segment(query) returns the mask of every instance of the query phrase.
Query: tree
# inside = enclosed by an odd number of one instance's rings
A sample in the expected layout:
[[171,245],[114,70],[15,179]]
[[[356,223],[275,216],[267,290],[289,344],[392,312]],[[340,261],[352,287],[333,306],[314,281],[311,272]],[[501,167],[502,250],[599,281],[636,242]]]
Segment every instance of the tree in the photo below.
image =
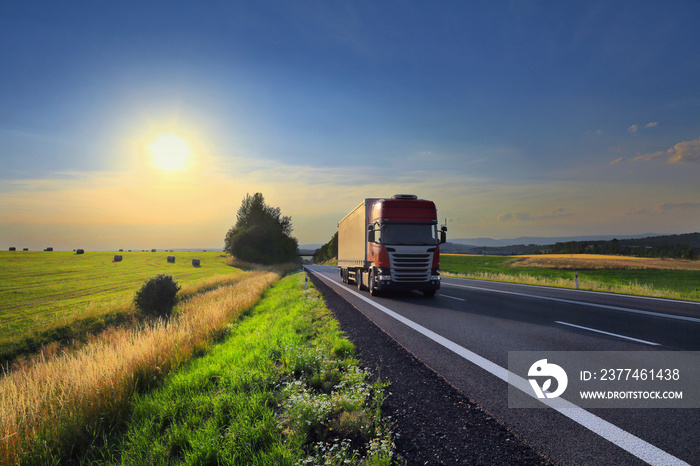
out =
[[338,233],[336,232],[333,236],[330,241],[316,250],[316,261],[320,263],[330,260],[338,257]]
[[279,208],[268,206],[265,202],[262,193],[256,193],[252,196],[247,193],[237,213],[236,224],[227,233],[225,239],[225,251],[238,258],[245,261],[263,264],[272,264],[297,260],[298,241],[291,236],[292,229],[291,216],[282,216]]

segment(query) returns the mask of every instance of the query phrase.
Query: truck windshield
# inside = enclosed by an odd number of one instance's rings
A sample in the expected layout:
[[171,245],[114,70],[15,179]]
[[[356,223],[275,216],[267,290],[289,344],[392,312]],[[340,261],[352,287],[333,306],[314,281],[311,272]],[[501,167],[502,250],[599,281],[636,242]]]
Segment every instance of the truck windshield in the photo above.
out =
[[387,224],[382,227],[381,234],[381,241],[383,244],[430,245],[434,245],[438,242],[436,225],[428,224]]

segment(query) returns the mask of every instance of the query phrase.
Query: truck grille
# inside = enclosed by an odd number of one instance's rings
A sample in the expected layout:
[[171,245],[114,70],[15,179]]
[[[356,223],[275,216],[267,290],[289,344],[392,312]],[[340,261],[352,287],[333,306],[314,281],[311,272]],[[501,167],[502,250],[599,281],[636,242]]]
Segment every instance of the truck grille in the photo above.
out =
[[432,253],[404,253],[390,252],[391,272],[392,280],[398,282],[416,282],[429,281],[430,277],[432,261]]

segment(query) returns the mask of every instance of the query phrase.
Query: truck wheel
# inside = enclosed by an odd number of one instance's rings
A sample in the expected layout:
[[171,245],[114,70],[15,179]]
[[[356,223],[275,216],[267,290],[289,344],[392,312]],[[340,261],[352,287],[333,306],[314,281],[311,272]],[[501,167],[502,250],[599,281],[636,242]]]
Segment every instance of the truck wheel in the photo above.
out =
[[368,282],[369,282],[369,291],[370,295],[375,297],[379,296],[380,292],[375,287],[376,283],[375,282],[375,274],[373,270],[370,274]]
[[356,282],[358,291],[362,291],[365,289],[363,285],[363,272],[359,269],[356,273]]

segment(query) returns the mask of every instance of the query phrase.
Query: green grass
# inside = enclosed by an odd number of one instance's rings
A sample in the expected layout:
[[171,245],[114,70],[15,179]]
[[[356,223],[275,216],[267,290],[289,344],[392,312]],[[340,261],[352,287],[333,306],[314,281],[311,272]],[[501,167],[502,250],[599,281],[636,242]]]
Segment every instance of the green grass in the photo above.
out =
[[283,279],[271,289],[246,317],[234,324],[223,342],[211,348],[207,355],[196,360],[167,379],[162,388],[137,398],[132,418],[128,420],[120,435],[103,438],[101,445],[82,458],[82,464],[244,464],[248,465],[341,464],[390,464],[393,447],[388,429],[381,420],[382,384],[370,382],[370,377],[358,367],[353,345],[344,338],[316,289],[303,290],[303,274],[296,274]]
[[515,258],[510,256],[483,256],[441,255],[440,261],[441,271],[473,278],[491,280],[575,288],[575,273],[579,274],[579,285],[581,289],[692,300],[700,300],[700,272],[691,270],[628,269],[594,270],[580,270],[576,271],[563,269],[534,267],[510,267],[505,264]]
[[[87,333],[94,333],[112,324],[123,321],[133,314],[132,300],[135,293],[146,279],[158,273],[171,273],[181,285],[195,285],[217,274],[238,274],[242,272],[226,264],[226,257],[217,252],[155,252],[124,252],[122,262],[113,262],[114,252],[87,252],[81,255],[70,252],[20,252],[0,251],[0,363],[7,362],[17,355],[32,352],[42,345],[55,341],[66,342]],[[201,258],[201,267],[192,267],[192,258]],[[176,263],[168,263],[166,259],[170,254],[176,257]]]

